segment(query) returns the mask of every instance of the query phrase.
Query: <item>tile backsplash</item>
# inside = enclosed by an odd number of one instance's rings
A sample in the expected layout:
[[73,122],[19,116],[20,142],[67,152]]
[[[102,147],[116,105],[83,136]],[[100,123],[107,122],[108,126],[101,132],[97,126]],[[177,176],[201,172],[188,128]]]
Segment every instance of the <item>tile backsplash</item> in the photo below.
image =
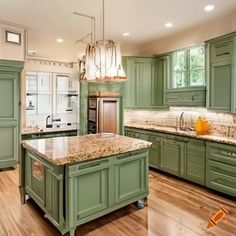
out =
[[202,117],[208,120],[211,124],[212,129],[211,130],[212,134],[223,136],[227,137],[236,138],[236,115],[227,113],[214,112],[210,111],[205,108],[201,108],[193,107],[195,108],[183,107],[170,107],[170,110],[145,110],[129,109],[125,110],[125,124],[135,123],[142,124],[149,124],[166,127],[171,127],[175,128],[179,127],[180,123],[180,116],[183,111],[182,117],[183,115],[183,123],[184,127],[188,129],[194,127],[195,121],[198,117]]

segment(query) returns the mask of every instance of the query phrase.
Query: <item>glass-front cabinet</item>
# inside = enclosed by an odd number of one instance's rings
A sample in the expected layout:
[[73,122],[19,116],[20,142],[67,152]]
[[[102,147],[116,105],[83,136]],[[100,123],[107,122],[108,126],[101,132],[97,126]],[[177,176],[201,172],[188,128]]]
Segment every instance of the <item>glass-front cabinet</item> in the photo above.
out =
[[77,123],[77,115],[78,85],[78,81],[71,74],[67,73],[41,72],[28,71],[26,73],[26,98],[25,102],[26,118],[26,125],[37,125],[43,128],[46,124],[46,118],[50,116],[49,122],[56,122],[52,125],[58,127],[70,126]]
[[77,90],[77,86],[76,81],[71,78],[70,75],[67,75],[59,74],[57,75],[56,76],[56,113],[59,114],[64,113],[68,113],[68,114],[76,112],[77,104],[77,96],[78,98]]

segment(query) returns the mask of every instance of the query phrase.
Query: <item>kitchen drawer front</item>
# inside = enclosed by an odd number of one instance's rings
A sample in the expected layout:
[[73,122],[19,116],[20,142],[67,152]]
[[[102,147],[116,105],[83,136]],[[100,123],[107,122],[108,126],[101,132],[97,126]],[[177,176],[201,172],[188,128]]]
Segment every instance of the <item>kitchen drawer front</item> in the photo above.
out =
[[236,149],[234,146],[218,144],[208,144],[207,147],[207,159],[231,165],[236,166]]
[[232,38],[230,39],[222,40],[222,41],[214,43],[211,46],[211,62],[214,62],[224,60],[232,59],[233,49],[233,43]]
[[215,190],[234,196],[236,196],[236,167],[229,165],[224,164],[213,161],[209,161],[207,164],[206,182],[206,186]]

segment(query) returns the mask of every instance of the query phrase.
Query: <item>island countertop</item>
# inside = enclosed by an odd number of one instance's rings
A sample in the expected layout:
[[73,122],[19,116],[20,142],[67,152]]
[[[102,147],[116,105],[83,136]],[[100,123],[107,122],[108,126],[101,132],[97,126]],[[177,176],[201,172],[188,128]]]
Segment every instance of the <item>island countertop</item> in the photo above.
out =
[[61,137],[45,139],[38,139],[23,141],[22,143],[23,147],[32,152],[36,154],[40,157],[55,165],[60,165],[71,164],[77,162],[82,162],[100,158],[129,152],[152,147],[151,146],[153,143],[145,141],[119,135],[107,133],[102,133],[98,134],[93,134],[80,136],[66,137]]

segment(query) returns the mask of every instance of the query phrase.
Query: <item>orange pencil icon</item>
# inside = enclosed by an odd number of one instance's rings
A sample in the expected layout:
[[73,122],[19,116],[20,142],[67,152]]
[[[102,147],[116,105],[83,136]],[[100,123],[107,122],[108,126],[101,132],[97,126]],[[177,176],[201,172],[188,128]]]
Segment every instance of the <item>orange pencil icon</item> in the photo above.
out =
[[223,207],[220,208],[220,209],[208,222],[207,228],[210,228],[214,226],[225,217],[226,214],[228,214],[228,211]]

